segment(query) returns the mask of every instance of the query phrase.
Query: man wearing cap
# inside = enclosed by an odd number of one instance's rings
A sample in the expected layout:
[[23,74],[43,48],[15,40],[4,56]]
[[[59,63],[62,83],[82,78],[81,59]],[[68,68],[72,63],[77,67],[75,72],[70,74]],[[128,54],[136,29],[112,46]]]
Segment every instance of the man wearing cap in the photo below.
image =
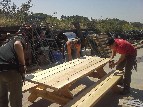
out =
[[[136,63],[136,59],[137,51],[133,45],[127,41],[122,39],[117,39],[109,38],[106,43],[108,47],[112,50],[111,60],[112,64],[109,63],[110,67],[112,68],[116,66],[116,69],[119,70],[123,71],[123,68],[125,68],[124,77],[123,84],[124,88],[122,92],[121,93],[122,95],[129,94],[130,92],[131,75],[132,74],[131,70],[132,70],[134,66],[135,70],[137,65]],[[112,62],[112,60],[114,57],[115,55],[116,57],[116,53],[117,53],[121,54],[120,58],[115,62]]]

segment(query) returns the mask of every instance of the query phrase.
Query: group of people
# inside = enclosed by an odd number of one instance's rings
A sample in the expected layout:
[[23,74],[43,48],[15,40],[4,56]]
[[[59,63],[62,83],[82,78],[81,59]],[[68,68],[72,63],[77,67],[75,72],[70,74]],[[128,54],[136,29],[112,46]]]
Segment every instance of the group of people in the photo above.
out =
[[[25,53],[27,49],[28,42],[27,37],[24,36],[28,34],[22,35],[24,34],[16,36],[14,39],[12,39],[7,43],[0,47],[0,107],[8,107],[8,105],[9,99],[11,107],[22,107],[22,85],[24,81],[26,70],[26,63],[25,58],[26,60],[26,55]],[[131,77],[133,67],[136,68],[136,62],[137,50],[128,42],[122,39],[117,39],[109,38],[106,43],[108,47],[112,50],[112,53],[111,58],[109,63],[111,63],[110,66],[112,68],[116,66],[116,69],[120,70],[124,70],[122,69],[125,68],[123,85],[124,87],[123,92],[122,90],[121,94],[126,94],[130,93],[130,89]],[[66,44],[68,55],[68,60],[72,60],[72,58],[71,51],[73,47],[76,49],[76,57],[80,57],[80,52],[82,45],[82,37],[83,37],[81,32],[79,23],[74,23],[75,28],[76,28],[73,33],[77,34],[76,35],[75,41],[69,40],[67,40],[65,46]],[[118,61],[114,62],[112,61],[117,52],[118,53],[122,55],[121,56]],[[8,91],[10,92],[10,96],[8,101],[8,99]]]
[[[29,46],[29,39],[31,39],[32,38],[28,36],[30,32],[29,31],[31,28],[29,26],[25,26],[24,29],[20,29],[20,31],[16,34],[14,38],[10,39],[7,43],[2,45],[0,48],[0,107],[8,107],[8,103],[10,100],[10,103],[11,107],[22,107],[22,99],[23,97],[22,92],[22,88],[25,78],[25,74],[27,70],[26,63],[26,59],[29,55],[26,54]],[[70,51],[71,47],[71,44],[68,43],[68,40],[66,43],[68,47],[70,46],[70,48],[69,48],[67,48],[68,50],[69,55],[70,55]],[[8,96],[8,92],[10,92],[9,98]],[[79,47],[80,49],[80,45],[79,43]],[[77,56],[80,57],[80,55]],[[24,32],[22,31],[25,30]],[[39,35],[42,36],[44,35]],[[70,58],[70,56],[68,57]],[[78,45],[78,42],[77,43]]]

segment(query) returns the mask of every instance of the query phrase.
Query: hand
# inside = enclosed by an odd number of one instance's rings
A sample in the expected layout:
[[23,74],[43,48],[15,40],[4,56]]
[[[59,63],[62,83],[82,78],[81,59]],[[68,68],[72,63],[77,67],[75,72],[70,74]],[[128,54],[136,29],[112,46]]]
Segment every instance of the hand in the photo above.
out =
[[24,66],[20,66],[19,69],[20,74],[22,78],[22,80],[24,83],[25,85],[25,76],[27,69],[25,65]]
[[111,68],[111,69],[115,67],[116,63],[115,65],[114,60],[110,60],[109,63],[109,68]]
[[19,67],[19,72],[23,74],[26,74],[27,68],[25,65],[23,65]]
[[114,62],[111,66],[111,69],[115,67],[116,64]]

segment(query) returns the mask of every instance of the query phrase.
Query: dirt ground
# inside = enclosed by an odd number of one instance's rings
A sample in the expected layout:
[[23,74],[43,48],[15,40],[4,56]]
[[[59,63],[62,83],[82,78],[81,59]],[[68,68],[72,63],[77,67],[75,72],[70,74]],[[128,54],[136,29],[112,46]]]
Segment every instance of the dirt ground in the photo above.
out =
[[[135,71],[132,72],[131,92],[129,95],[125,96],[120,95],[111,91],[106,94],[94,107],[143,107],[143,77],[142,79],[143,73],[143,48],[139,49],[138,50],[138,70],[137,72]],[[55,103],[53,103],[49,101],[39,98],[33,103],[29,102],[27,99],[29,95],[29,92],[25,92],[24,94],[23,92],[23,107],[60,107],[60,105]],[[77,82],[75,86],[73,86],[74,88],[78,86],[79,85],[83,88],[85,88],[91,85],[95,80],[92,78],[86,77]],[[108,68],[108,66],[107,64],[104,68],[106,72],[110,72],[112,70]],[[77,88],[76,90],[72,90],[72,93],[76,95],[79,90]]]

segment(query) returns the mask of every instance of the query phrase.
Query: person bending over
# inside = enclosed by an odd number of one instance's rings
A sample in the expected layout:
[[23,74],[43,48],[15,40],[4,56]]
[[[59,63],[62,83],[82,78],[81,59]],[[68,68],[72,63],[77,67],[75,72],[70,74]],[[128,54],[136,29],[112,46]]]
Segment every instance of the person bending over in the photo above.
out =
[[[115,65],[117,70],[121,70],[122,71],[124,67],[125,69],[123,83],[123,85],[124,87],[122,92],[121,93],[122,95],[130,93],[130,89],[131,77],[132,72],[131,71],[133,68],[134,66],[135,70],[137,65],[136,61],[137,51],[133,45],[127,41],[122,39],[117,39],[109,38],[106,43],[108,47],[112,50],[112,54],[111,57],[109,64],[111,68],[115,67]],[[119,53],[121,55],[119,59],[115,62],[112,61],[114,57],[117,54],[115,53]],[[111,61],[112,63],[111,65],[110,63]]]
[[[19,36],[13,39],[12,39],[7,43],[0,47],[0,107],[8,107],[8,103],[10,100],[10,103],[11,107],[22,107],[22,81],[24,81],[24,76],[26,71],[25,58],[24,52],[26,43],[25,42],[24,38],[23,38]],[[9,101],[8,98],[8,90],[10,92]]]

